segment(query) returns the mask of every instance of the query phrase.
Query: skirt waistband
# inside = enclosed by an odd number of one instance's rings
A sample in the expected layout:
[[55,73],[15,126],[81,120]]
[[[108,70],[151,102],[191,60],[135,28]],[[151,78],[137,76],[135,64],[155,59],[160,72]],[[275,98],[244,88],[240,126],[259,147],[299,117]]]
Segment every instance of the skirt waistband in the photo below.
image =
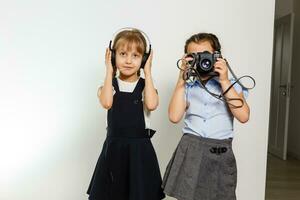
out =
[[154,135],[156,131],[152,129],[141,129],[125,128],[119,129],[107,127],[107,137],[118,138],[150,138]]
[[191,139],[195,139],[202,143],[210,145],[221,145],[232,146],[232,138],[224,139],[222,139],[218,140],[220,139],[207,138],[199,136],[194,135],[189,133],[184,133],[183,137],[186,137]]

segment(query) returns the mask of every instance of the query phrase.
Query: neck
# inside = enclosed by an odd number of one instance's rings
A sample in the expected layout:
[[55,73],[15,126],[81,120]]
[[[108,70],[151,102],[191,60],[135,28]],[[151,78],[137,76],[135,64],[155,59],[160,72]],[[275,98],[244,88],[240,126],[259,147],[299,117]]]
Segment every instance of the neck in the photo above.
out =
[[136,74],[129,76],[125,76],[127,75],[120,74],[119,77],[122,81],[130,82],[134,82],[138,80],[139,76]]
[[203,81],[205,81],[209,79],[211,77],[209,76],[200,76],[200,79]]

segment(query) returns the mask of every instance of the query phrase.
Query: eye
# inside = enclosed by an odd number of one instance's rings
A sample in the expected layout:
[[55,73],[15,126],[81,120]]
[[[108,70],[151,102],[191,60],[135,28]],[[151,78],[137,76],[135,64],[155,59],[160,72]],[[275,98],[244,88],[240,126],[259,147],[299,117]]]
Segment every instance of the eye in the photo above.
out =
[[140,56],[140,54],[134,54],[134,56],[133,54],[134,58],[139,58]]
[[120,52],[119,55],[124,56],[127,54],[124,52]]

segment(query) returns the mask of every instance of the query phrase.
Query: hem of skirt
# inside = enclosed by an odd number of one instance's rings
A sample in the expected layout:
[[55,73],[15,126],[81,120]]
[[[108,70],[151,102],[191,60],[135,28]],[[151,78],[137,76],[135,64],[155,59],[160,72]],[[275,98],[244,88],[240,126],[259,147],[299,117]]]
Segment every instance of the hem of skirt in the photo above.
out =
[[[161,200],[167,197],[166,196],[163,191],[162,194],[158,195],[157,198],[153,199],[156,200]],[[88,193],[86,193],[88,197],[88,200],[93,200],[94,198],[95,197],[90,197],[92,196]]]
[[184,197],[182,196],[177,194],[177,193],[166,191],[168,190],[164,190],[164,193],[168,196],[175,198],[178,200],[194,200],[186,197]]

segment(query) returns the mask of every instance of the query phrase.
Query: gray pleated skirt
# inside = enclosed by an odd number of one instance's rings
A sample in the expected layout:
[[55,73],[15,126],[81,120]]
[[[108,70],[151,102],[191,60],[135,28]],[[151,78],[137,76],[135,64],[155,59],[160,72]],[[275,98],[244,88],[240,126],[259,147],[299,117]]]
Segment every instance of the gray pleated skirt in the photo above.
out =
[[237,180],[237,174],[236,161],[232,149],[232,139],[219,140],[200,137],[192,134],[184,134],[181,139],[166,169],[163,180],[162,186],[166,194],[179,200],[236,200],[235,192]]

